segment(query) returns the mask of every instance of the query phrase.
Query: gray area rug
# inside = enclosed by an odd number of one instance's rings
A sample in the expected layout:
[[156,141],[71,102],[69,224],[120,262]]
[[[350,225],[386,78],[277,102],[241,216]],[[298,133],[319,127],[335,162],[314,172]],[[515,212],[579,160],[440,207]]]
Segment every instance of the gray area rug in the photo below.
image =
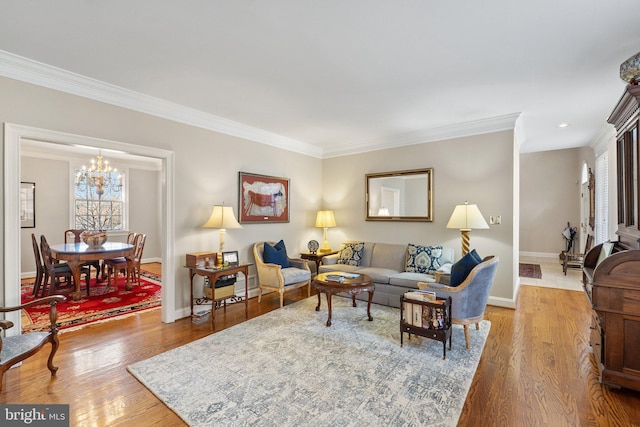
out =
[[373,322],[366,321],[366,304],[359,300],[357,309],[352,307],[350,299],[334,296],[332,326],[326,328],[327,306],[323,296],[321,310],[316,313],[317,296],[292,304],[130,366],[127,370],[188,424],[194,426],[381,426],[456,426],[490,329],[489,321],[482,321],[480,331],[470,328],[472,349],[466,350],[462,327],[454,324],[452,349],[447,351],[447,360],[442,359],[442,342],[405,334],[404,346],[400,348],[399,309],[372,304]]

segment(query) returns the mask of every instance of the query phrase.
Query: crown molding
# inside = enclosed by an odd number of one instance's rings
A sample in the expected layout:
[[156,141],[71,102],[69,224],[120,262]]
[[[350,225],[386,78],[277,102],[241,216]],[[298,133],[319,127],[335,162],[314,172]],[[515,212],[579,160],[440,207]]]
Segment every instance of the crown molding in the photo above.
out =
[[10,53],[6,51],[0,50],[0,75],[6,77],[55,90],[110,104],[193,126],[273,146],[279,148],[319,158],[322,156],[322,150],[309,144],[280,135],[207,113],[126,89]]
[[0,75],[9,78],[148,114],[170,120],[271,146],[317,158],[328,158],[450,139],[506,130],[513,130],[520,113],[516,113],[478,120],[447,125],[434,128],[346,144],[342,143],[323,149],[310,144],[217,116],[113,85],[4,51],[0,49]]
[[591,143],[590,145],[594,150],[595,156],[597,157],[606,151],[608,151],[609,141],[615,141],[616,137],[616,131],[614,126],[608,123],[603,125],[598,134]]
[[337,145],[325,149],[323,153],[323,158],[336,157],[347,155],[386,149],[420,144],[489,133],[507,130],[513,130],[517,121],[521,113],[513,113],[511,114],[466,122],[442,126],[434,128],[362,141],[357,143],[350,143]]

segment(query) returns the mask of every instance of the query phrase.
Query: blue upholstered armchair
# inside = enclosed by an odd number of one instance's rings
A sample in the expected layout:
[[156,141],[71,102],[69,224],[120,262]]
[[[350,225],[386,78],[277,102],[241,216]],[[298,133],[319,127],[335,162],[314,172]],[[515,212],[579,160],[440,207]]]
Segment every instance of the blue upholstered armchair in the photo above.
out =
[[[286,258],[291,266],[286,268],[274,263],[265,263],[264,258],[264,242],[259,242],[254,244],[253,250],[258,278],[259,285],[258,298],[260,304],[263,289],[270,291],[275,291],[279,293],[280,301],[280,307],[282,307],[284,302],[284,292],[288,290],[307,286],[307,297],[310,297],[311,285],[311,272],[307,262],[301,259]],[[267,242],[272,245],[274,242]]]
[[483,318],[488,298],[495,276],[499,260],[497,256],[487,256],[481,263],[474,267],[464,281],[456,287],[454,287],[439,283],[435,283],[419,282],[419,288],[436,292],[437,297],[445,298],[451,296],[452,298],[452,323],[464,325],[464,330],[466,342],[466,347],[470,349],[470,341],[468,325],[475,323],[478,330],[480,322]]

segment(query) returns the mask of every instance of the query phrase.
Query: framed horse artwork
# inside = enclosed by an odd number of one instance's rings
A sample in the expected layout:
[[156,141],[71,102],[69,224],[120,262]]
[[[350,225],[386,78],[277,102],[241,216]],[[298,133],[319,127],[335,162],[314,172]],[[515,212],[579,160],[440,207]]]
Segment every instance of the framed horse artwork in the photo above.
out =
[[260,175],[243,172],[239,172],[239,223],[276,223],[289,222],[289,179],[285,178]]

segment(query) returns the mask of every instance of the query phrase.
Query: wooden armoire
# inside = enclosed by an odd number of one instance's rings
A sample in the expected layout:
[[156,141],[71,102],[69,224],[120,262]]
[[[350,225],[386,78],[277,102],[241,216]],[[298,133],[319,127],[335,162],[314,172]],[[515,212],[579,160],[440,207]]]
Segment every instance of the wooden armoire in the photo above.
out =
[[614,245],[611,255],[605,258],[601,254],[603,244],[598,245],[585,255],[583,271],[583,285],[593,309],[592,315],[590,343],[597,363],[601,383],[614,388],[623,387],[640,391],[640,196],[640,150],[639,141],[640,85],[629,85],[607,121],[616,127],[617,135],[616,159],[618,206],[618,240]]

